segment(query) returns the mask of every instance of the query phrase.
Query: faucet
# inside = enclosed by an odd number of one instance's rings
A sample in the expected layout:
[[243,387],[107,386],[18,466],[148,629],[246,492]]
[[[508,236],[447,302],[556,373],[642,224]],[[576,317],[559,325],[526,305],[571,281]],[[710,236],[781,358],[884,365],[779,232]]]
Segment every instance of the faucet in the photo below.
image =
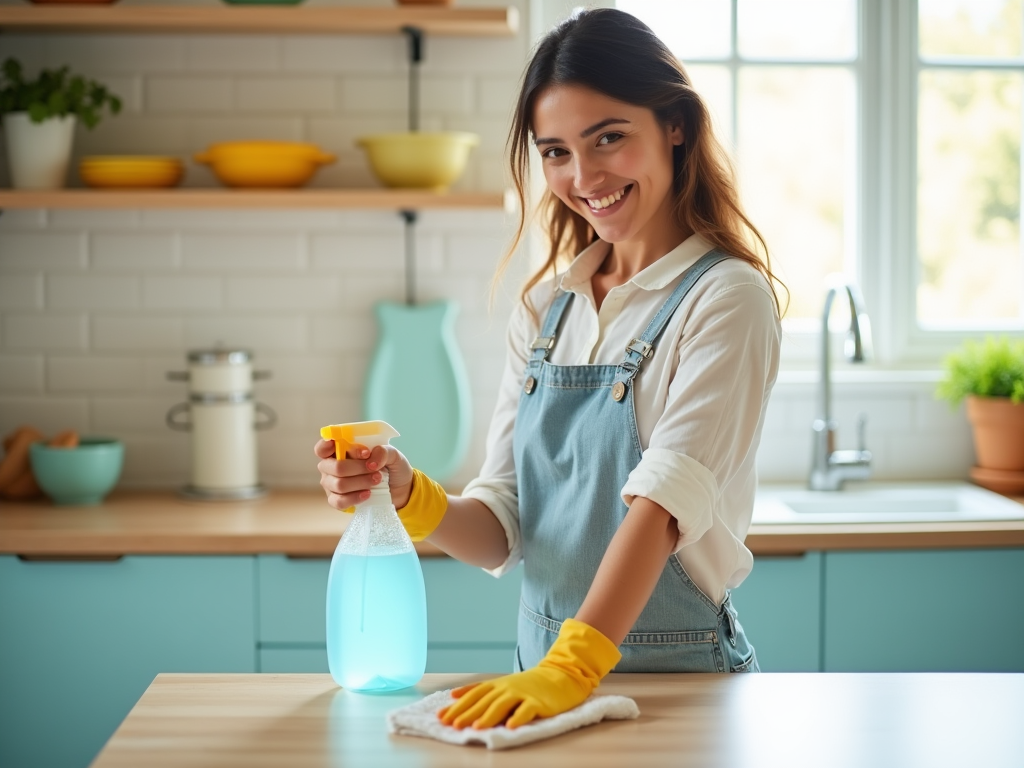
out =
[[839,491],[846,480],[865,480],[870,476],[872,455],[865,447],[866,416],[862,415],[858,421],[859,446],[858,450],[834,450],[835,432],[838,424],[831,416],[830,351],[829,318],[833,302],[838,293],[845,292],[848,299],[851,319],[849,331],[844,347],[845,357],[852,362],[864,362],[871,344],[869,320],[863,308],[863,299],[857,286],[841,276],[833,276],[826,296],[822,320],[820,370],[817,409],[817,415],[812,425],[813,435],[813,448],[809,488],[818,491]]

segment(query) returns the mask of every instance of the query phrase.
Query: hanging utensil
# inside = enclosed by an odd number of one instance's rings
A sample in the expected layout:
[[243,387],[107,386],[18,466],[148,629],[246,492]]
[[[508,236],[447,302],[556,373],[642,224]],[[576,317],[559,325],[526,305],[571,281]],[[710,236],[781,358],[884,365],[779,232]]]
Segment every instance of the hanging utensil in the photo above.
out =
[[467,371],[456,341],[455,327],[458,305],[453,301],[442,300],[421,304],[416,303],[415,272],[415,212],[402,211],[405,227],[406,303],[380,302],[374,306],[379,328],[379,341],[371,362],[364,392],[364,418],[401,425],[401,435],[392,443],[406,454],[412,464],[439,482],[446,480],[460,467],[468,448],[472,421],[472,404]]

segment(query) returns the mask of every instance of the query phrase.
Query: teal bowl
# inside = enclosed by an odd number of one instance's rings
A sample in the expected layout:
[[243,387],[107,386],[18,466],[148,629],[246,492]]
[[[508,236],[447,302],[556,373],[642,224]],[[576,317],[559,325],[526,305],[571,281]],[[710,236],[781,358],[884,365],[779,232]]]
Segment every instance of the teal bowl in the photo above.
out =
[[44,443],[35,443],[30,446],[30,461],[34,475],[39,486],[57,505],[98,505],[115,485],[120,476],[123,464],[124,445],[115,439],[99,437],[86,437],[81,440],[79,446],[74,448],[60,448],[48,446]]

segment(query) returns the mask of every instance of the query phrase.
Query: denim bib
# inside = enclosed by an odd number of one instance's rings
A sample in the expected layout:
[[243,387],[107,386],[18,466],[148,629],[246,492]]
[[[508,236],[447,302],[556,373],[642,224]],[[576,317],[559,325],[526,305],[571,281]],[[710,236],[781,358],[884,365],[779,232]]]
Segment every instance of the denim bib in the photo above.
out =
[[[593,582],[597,569],[628,509],[619,494],[642,455],[634,408],[634,383],[679,304],[706,271],[729,256],[712,250],[690,268],[639,338],[631,340],[619,365],[552,365],[546,358],[556,343],[559,326],[574,293],[560,293],[549,310],[526,367],[515,425],[513,446],[517,473],[524,570],[518,627],[517,670],[535,666],[554,642],[563,620],[575,616]],[[753,648],[748,644],[728,594],[720,607],[691,581],[675,555],[669,557],[647,604],[620,648],[623,657],[614,672],[717,672],[758,670]]]

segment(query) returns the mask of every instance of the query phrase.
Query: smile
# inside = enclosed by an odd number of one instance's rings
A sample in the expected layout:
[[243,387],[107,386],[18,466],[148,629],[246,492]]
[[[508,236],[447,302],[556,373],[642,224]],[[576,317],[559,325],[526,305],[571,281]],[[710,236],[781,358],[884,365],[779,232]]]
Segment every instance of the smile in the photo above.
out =
[[632,187],[632,183],[622,188],[600,198],[593,199],[589,198],[583,198],[587,203],[590,209],[595,212],[609,209],[616,206],[623,198],[627,196]]

